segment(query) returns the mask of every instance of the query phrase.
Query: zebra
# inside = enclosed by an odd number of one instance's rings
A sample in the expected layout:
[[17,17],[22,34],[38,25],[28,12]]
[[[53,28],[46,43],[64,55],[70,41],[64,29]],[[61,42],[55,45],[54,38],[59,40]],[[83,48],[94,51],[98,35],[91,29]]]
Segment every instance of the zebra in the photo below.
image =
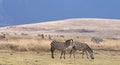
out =
[[78,49],[78,51],[82,51],[82,59],[85,51],[86,54],[88,59],[89,59],[88,54],[89,53],[91,59],[95,59],[94,58],[93,50],[85,43],[75,42],[74,48],[73,46],[70,52],[70,59],[72,54],[74,55],[74,59],[75,57],[75,53]]
[[61,60],[63,53],[64,55],[64,60],[65,58],[66,48],[68,48],[70,46],[74,47],[74,44],[73,39],[69,39],[69,40],[64,41],[66,42],[61,42],[55,41],[55,40],[51,42],[51,56],[54,60],[54,53],[55,49],[56,49],[61,51],[61,55],[60,58]]

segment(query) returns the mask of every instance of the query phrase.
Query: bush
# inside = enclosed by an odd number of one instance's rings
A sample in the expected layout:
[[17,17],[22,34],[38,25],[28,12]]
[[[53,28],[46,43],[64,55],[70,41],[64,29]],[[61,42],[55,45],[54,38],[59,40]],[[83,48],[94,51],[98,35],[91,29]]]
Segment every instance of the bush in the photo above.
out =
[[0,44],[0,49],[7,49],[14,50],[18,50],[18,45],[6,43],[7,44]]
[[92,36],[91,41],[97,43],[98,44],[103,41],[103,39],[95,37],[93,37]]

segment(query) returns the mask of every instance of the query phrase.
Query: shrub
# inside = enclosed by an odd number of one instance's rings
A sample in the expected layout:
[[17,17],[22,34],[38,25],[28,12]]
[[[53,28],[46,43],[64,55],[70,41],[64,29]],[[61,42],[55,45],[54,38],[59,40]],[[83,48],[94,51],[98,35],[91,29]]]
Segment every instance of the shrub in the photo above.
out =
[[95,37],[93,37],[92,36],[91,41],[97,43],[98,44],[103,41],[103,39]]

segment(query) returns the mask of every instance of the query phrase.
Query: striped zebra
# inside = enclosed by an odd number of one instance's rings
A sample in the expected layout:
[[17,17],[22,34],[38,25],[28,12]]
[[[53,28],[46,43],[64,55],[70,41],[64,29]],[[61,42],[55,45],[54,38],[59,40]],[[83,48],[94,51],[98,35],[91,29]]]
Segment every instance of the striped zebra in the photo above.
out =
[[94,58],[93,50],[85,43],[75,42],[75,46],[71,49],[70,54],[70,58],[73,53],[75,59],[75,53],[78,49],[78,51],[82,51],[82,59],[85,51],[86,54],[88,59],[89,59],[88,54],[89,53],[91,59],[95,59]]
[[70,40],[67,40],[64,42],[52,41],[51,44],[51,57],[54,58],[54,53],[55,49],[56,49],[61,51],[61,55],[60,58],[61,60],[63,53],[64,55],[64,60],[65,58],[66,48],[68,48],[70,46],[74,47],[74,43],[72,39],[68,39]]

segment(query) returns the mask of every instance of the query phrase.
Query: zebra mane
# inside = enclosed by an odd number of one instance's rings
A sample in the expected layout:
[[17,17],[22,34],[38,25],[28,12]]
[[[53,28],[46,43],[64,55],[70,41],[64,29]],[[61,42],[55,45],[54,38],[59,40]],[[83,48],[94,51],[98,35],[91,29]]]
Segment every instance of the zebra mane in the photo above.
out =
[[93,50],[88,46],[88,52],[92,52],[93,54]]

